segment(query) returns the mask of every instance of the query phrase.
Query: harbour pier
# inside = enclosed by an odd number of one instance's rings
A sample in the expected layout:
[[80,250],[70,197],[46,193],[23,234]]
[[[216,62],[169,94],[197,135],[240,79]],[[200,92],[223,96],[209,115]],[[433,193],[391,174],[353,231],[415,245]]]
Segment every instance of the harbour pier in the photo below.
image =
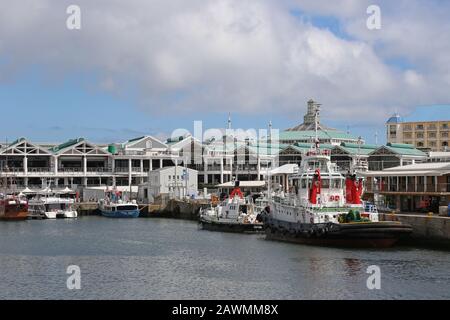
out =
[[199,214],[200,209],[210,206],[210,202],[204,199],[198,200],[188,200],[172,199],[165,202],[157,203],[141,206],[141,217],[153,217],[170,218],[192,220],[198,220]]
[[411,225],[413,229],[411,236],[402,240],[402,243],[417,246],[432,246],[450,248],[450,217],[446,217],[429,214],[399,213],[380,213],[380,220],[389,221],[399,221],[403,223]]

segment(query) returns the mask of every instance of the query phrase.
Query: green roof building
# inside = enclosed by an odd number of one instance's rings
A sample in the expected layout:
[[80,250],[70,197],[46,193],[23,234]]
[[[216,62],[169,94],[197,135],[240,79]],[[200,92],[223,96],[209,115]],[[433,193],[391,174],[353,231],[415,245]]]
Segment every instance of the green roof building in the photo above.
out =
[[305,114],[303,123],[279,133],[279,140],[281,144],[310,143],[315,139],[316,135],[315,130],[317,126],[317,137],[322,145],[323,144],[339,145],[342,143],[353,143],[364,142],[360,138],[347,133],[323,125],[320,121],[320,109],[321,105],[310,99],[307,104],[307,113]]

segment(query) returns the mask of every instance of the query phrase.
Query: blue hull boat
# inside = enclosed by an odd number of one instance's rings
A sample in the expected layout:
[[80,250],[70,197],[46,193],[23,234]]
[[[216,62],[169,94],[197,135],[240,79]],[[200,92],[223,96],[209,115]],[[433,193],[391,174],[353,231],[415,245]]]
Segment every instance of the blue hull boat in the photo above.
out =
[[139,206],[135,203],[126,202],[124,203],[121,202],[117,203],[106,203],[101,200],[100,207],[100,211],[102,216],[112,218],[138,218],[140,213]]
[[139,210],[135,210],[127,211],[129,210],[115,211],[104,211],[102,210],[101,212],[102,216],[112,218],[138,218],[140,213]]

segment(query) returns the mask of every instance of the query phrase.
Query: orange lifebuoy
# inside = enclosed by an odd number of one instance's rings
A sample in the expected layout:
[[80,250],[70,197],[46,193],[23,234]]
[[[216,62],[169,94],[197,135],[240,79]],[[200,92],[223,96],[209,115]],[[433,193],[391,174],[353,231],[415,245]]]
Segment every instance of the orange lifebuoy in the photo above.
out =
[[338,195],[335,196],[335,201],[339,201],[340,200],[340,196]]

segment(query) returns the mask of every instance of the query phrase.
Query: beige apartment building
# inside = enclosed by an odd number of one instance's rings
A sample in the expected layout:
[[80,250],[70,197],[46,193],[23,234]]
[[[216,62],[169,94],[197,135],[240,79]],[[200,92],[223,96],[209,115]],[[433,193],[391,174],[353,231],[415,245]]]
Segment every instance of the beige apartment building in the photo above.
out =
[[399,114],[396,114],[390,118],[386,123],[387,143],[399,143],[410,144],[424,151],[450,151],[449,147],[450,139],[450,118],[448,115],[450,112],[450,106],[439,106],[440,108],[431,108],[427,115],[421,117],[415,116],[410,116],[404,119],[401,118]]

